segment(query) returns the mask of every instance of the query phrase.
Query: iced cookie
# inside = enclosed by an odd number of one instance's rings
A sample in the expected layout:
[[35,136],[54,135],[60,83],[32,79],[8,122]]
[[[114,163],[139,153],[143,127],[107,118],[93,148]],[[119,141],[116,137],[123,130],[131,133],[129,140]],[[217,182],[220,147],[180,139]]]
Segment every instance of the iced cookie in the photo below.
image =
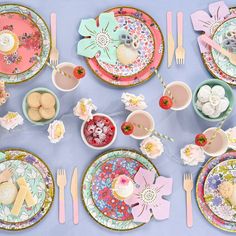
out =
[[38,109],[33,108],[29,108],[28,113],[28,117],[29,115],[30,120],[35,121],[39,121],[43,118],[42,117],[40,114]]
[[216,86],[213,86],[211,91],[212,93],[213,94],[219,96],[220,98],[224,98],[225,94],[225,90],[222,86],[218,85],[214,85]]
[[54,117],[56,112],[54,107],[48,108],[40,107],[39,112],[42,118],[48,120],[53,118]]
[[41,94],[37,92],[32,92],[32,93],[28,95],[27,100],[28,105],[33,108],[39,108],[41,104],[40,103]]
[[40,102],[42,107],[48,109],[46,108],[51,108],[55,106],[56,102],[55,98],[52,94],[48,93],[45,93],[41,95]]
[[228,98],[224,97],[223,100],[222,98],[217,108],[219,111],[219,112],[223,112],[226,111],[229,106],[229,102]]
[[215,111],[211,104],[208,102],[209,103],[205,103],[202,107],[202,110],[203,114],[208,115],[206,116],[210,116],[213,115]]
[[117,58],[121,64],[126,65],[128,65],[134,63],[138,56],[138,51],[133,49],[133,48],[125,46],[127,45],[122,44],[117,48]]
[[210,86],[206,85],[205,85],[200,88],[198,93],[197,96],[200,102],[205,103],[203,102],[207,102],[209,101],[210,93],[211,95],[211,90]]

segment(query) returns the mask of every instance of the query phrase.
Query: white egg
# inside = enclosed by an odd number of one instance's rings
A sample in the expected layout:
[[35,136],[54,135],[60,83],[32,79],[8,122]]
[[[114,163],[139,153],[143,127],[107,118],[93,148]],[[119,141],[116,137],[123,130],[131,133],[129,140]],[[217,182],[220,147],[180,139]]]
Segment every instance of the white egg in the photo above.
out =
[[203,103],[201,101],[197,100],[196,102],[196,106],[198,110],[202,111],[202,109]]
[[205,103],[203,102],[208,102],[209,100],[209,98],[211,94],[211,88],[207,85],[205,85],[201,87],[198,92],[197,96],[200,102]]
[[222,86],[218,85],[214,85],[216,86],[213,86],[211,91],[212,93],[213,94],[219,96],[221,98],[223,98],[225,95],[225,90]]
[[208,116],[213,115],[215,111],[214,107],[208,102],[206,103],[202,106],[202,110],[203,114],[204,114]]
[[224,97],[225,98],[221,99],[219,104],[218,107],[219,112],[221,112],[221,113],[225,111],[226,111],[229,106],[229,102],[228,98]]
[[215,106],[219,105],[219,104],[221,100],[221,98],[217,95],[211,94],[209,98],[209,101],[211,105],[215,107]]

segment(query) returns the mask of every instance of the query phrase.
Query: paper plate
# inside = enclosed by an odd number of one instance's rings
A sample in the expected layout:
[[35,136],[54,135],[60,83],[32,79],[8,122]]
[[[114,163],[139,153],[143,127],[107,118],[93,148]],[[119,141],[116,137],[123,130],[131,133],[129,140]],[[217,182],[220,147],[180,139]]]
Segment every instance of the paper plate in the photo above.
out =
[[236,232],[236,223],[231,221],[227,221],[221,218],[215,214],[214,213],[209,207],[207,201],[210,199],[205,198],[204,189],[205,182],[207,178],[207,177],[212,170],[213,169],[222,162],[230,160],[235,160],[236,158],[236,152],[230,152],[218,157],[212,158],[207,162],[201,170],[198,177],[196,184],[196,197],[199,208],[203,215],[208,221],[209,223],[218,228],[225,231],[232,232]]
[[222,197],[218,190],[218,186],[223,182],[228,181],[233,181],[236,177],[236,159],[231,159],[233,160],[227,160],[220,163],[210,171],[205,181],[204,188],[204,196],[205,200],[209,207],[215,215],[226,221],[236,222],[236,209],[233,209],[230,204],[226,199]]
[[146,168],[150,170],[156,169],[154,165],[151,162],[138,152],[129,150],[122,149],[120,150],[114,150],[101,154],[88,168],[84,176],[82,194],[84,205],[91,217],[101,225],[112,230],[123,231],[132,230],[144,224],[133,222],[133,218],[131,213],[131,209],[124,202],[117,199],[113,196],[111,189],[112,182],[115,177],[122,174],[128,175],[129,177],[133,178],[140,167]]
[[126,66],[117,61],[116,65],[111,65],[103,62],[99,60],[99,56],[95,56],[95,58],[87,59],[87,63],[95,74],[101,79],[105,82],[114,86],[121,87],[128,87],[137,85],[146,81],[151,77],[155,69],[159,68],[163,58],[164,54],[164,41],[162,33],[159,26],[151,16],[141,10],[129,7],[121,7],[108,10],[107,12],[114,12],[116,18],[118,22],[120,27],[125,29],[132,35],[137,34],[140,40],[139,56],[133,64]]
[[27,207],[24,203],[21,209],[19,216],[16,217],[11,215],[10,212],[13,205],[0,205],[0,229],[11,230],[20,230],[31,227],[43,219],[50,209],[53,202],[54,196],[54,184],[53,177],[49,169],[43,161],[38,157],[34,154],[30,153],[27,151],[15,149],[0,151],[6,154],[4,159],[0,159],[0,171],[4,170],[7,166],[13,168],[14,172],[12,177],[12,181],[15,182],[18,177],[24,177],[35,199],[37,199],[37,204],[33,207]]
[[[48,58],[50,51],[50,36],[49,31],[46,24],[42,18],[36,13],[32,10],[26,7],[20,5],[12,4],[5,4],[0,6],[0,31],[4,30],[8,30],[14,32],[18,36],[19,40],[19,46],[18,50],[14,53],[10,55],[4,55],[0,54],[0,75],[1,79],[7,83],[19,83],[28,80],[36,75],[43,67]],[[37,55],[41,58],[40,62],[35,59],[35,55]]]

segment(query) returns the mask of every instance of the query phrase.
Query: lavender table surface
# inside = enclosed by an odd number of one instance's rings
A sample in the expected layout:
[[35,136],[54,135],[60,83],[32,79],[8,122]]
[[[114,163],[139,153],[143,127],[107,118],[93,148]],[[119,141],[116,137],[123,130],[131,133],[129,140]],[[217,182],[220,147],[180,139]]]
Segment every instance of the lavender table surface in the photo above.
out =
[[[99,112],[104,112],[108,114],[123,111],[123,107],[120,101],[120,97],[123,91],[139,94],[144,94],[149,105],[148,110],[154,117],[158,130],[171,136],[176,139],[176,144],[166,143],[166,151],[164,155],[154,161],[160,173],[165,176],[171,176],[174,180],[173,194],[168,198],[171,202],[171,214],[170,219],[160,222],[154,220],[142,227],[124,234],[131,236],[147,235],[152,236],[159,235],[163,236],[178,235],[204,236],[213,235],[221,236],[228,234],[215,228],[207,222],[200,212],[193,195],[193,214],[194,224],[192,229],[186,228],[185,203],[185,196],[182,187],[182,176],[185,171],[192,171],[196,177],[200,167],[190,168],[179,165],[179,149],[192,141],[196,133],[200,132],[213,125],[201,119],[194,113],[192,106],[181,112],[162,111],[157,105],[157,100],[161,96],[162,90],[159,81],[155,78],[140,86],[128,89],[117,89],[107,86],[95,77],[85,64],[84,59],[76,55],[76,45],[79,38],[78,27],[81,19],[97,16],[101,12],[106,9],[125,4],[141,9],[152,15],[159,24],[165,37],[166,33],[166,12],[171,9],[175,14],[179,10],[184,11],[184,43],[187,55],[185,65],[181,66],[173,65],[171,69],[167,69],[167,54],[165,56],[159,72],[169,81],[180,80],[189,84],[193,90],[202,81],[211,77],[202,63],[196,39],[197,35],[193,30],[189,14],[199,9],[207,9],[209,3],[214,1],[204,0],[128,0],[124,1],[118,0],[52,0],[48,1],[36,0],[19,0],[15,2],[27,6],[36,10],[45,20],[49,25],[50,13],[56,11],[58,22],[57,30],[58,46],[60,53],[60,62],[68,61],[77,64],[83,64],[87,69],[87,76],[76,91],[69,93],[63,93],[54,88],[51,79],[51,68],[45,68],[35,79],[19,85],[8,86],[11,96],[8,102],[0,108],[0,117],[8,111],[16,111],[22,114],[21,104],[26,91],[36,87],[45,86],[52,89],[60,97],[61,105],[60,115],[66,127],[66,136],[59,144],[54,145],[50,143],[47,137],[47,127],[36,127],[25,121],[25,125],[9,133],[1,128],[0,133],[0,148],[7,148],[11,147],[22,148],[34,152],[46,161],[54,174],[57,168],[64,167],[67,171],[68,184],[70,183],[73,167],[78,166],[79,170],[79,182],[81,183],[84,171],[100,152],[92,150],[85,146],[80,136],[81,121],[72,116],[72,108],[81,97],[91,97],[97,106]],[[66,222],[63,226],[58,224],[58,202],[57,191],[52,209],[42,222],[30,229],[20,232],[12,232],[0,231],[0,235],[11,235],[15,234],[25,236],[55,235],[59,236],[68,235],[72,236],[89,234],[91,236],[104,235],[102,236],[122,234],[110,231],[100,226],[88,215],[80,199],[79,212],[79,224],[75,226],[72,222],[72,207],[69,184],[66,188]],[[139,150],[139,143],[135,140],[124,136],[119,132],[117,139],[112,148],[126,147]],[[225,129],[235,125],[235,110],[225,125]],[[113,117],[119,126],[125,118],[125,114]],[[235,0],[225,1],[230,7],[236,4]],[[0,3],[11,3],[11,1],[1,1]],[[174,35],[176,39],[176,30]]]

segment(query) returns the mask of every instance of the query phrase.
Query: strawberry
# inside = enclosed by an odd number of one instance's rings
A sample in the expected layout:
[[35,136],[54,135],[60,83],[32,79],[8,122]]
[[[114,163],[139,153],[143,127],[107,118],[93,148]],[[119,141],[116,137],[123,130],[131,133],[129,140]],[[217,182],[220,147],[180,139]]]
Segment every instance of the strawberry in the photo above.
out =
[[133,133],[134,129],[134,127],[132,123],[128,122],[124,122],[121,127],[121,129],[124,135],[131,135]]
[[159,104],[161,108],[166,110],[170,109],[173,105],[173,103],[172,99],[168,96],[162,96],[159,101]]
[[207,143],[207,137],[203,134],[197,134],[195,138],[195,144],[199,146],[205,146]]
[[85,69],[81,66],[76,66],[73,71],[73,74],[76,79],[80,79],[84,77],[86,72],[85,73]]

